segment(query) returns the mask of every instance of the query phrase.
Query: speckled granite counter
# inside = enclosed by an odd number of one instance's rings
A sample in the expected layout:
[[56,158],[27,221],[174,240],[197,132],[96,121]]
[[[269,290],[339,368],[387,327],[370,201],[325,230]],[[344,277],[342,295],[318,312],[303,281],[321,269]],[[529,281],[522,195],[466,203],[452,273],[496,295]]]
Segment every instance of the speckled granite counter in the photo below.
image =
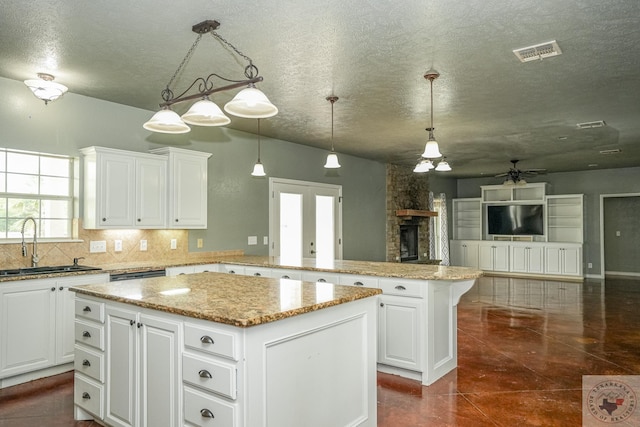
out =
[[350,287],[323,283],[312,283],[295,280],[273,279],[232,275],[221,273],[199,273],[172,277],[166,277],[72,287],[72,291],[83,294],[166,312],[242,327],[258,325],[341,304],[376,295],[382,292],[378,289]]

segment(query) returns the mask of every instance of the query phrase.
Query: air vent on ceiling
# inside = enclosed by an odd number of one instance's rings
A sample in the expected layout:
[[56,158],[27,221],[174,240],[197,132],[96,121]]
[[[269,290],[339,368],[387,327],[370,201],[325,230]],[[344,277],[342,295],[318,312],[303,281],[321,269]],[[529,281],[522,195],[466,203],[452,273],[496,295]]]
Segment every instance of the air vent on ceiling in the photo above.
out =
[[543,43],[536,45],[518,49],[513,50],[514,53],[518,58],[521,62],[527,62],[536,60],[540,60],[544,58],[560,55],[562,52],[555,40]]
[[598,128],[606,126],[606,122],[602,120],[598,121],[589,122],[579,123],[576,125],[578,129],[585,129]]
[[599,153],[604,155],[615,154],[621,153],[621,149],[610,149],[608,150],[601,150]]

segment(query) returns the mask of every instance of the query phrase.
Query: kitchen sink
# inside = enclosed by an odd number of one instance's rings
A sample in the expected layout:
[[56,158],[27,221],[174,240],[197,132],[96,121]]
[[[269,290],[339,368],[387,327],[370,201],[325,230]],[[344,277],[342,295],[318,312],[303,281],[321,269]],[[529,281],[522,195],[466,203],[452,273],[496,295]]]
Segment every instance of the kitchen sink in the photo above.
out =
[[0,270],[0,277],[10,277],[30,275],[51,274],[59,273],[76,272],[99,270],[102,268],[80,265],[63,265],[61,266],[28,267],[16,269],[8,269]]

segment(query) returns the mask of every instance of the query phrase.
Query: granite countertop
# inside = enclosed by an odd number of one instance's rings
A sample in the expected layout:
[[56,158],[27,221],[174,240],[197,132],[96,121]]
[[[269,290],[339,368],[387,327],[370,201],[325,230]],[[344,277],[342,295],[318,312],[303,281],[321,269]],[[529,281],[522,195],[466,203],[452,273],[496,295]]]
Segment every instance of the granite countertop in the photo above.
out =
[[483,275],[482,271],[464,267],[435,265],[415,263],[403,263],[341,260],[332,260],[325,262],[314,259],[303,259],[298,262],[286,262],[276,257],[262,256],[219,256],[208,259],[200,257],[196,260],[172,260],[149,262],[141,262],[100,265],[102,270],[22,276],[0,277],[0,282],[31,279],[38,279],[89,274],[119,273],[149,270],[183,266],[220,263],[269,268],[281,268],[316,271],[334,272],[338,273],[423,280],[464,280],[477,278]]
[[286,279],[275,279],[207,272],[181,276],[152,278],[102,284],[76,286],[69,289],[77,293],[135,305],[141,307],[242,327],[254,326],[345,303],[381,294],[380,289],[336,285],[329,283],[315,283]]

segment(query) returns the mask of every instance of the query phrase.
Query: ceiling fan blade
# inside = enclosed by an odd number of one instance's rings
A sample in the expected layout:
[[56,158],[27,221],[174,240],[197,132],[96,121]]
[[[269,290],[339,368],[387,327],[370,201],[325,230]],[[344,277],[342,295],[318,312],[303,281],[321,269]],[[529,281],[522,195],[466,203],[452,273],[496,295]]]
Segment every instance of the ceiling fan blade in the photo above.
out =
[[497,178],[498,177],[502,177],[507,176],[510,174],[507,172],[503,173],[501,173],[493,176]]

